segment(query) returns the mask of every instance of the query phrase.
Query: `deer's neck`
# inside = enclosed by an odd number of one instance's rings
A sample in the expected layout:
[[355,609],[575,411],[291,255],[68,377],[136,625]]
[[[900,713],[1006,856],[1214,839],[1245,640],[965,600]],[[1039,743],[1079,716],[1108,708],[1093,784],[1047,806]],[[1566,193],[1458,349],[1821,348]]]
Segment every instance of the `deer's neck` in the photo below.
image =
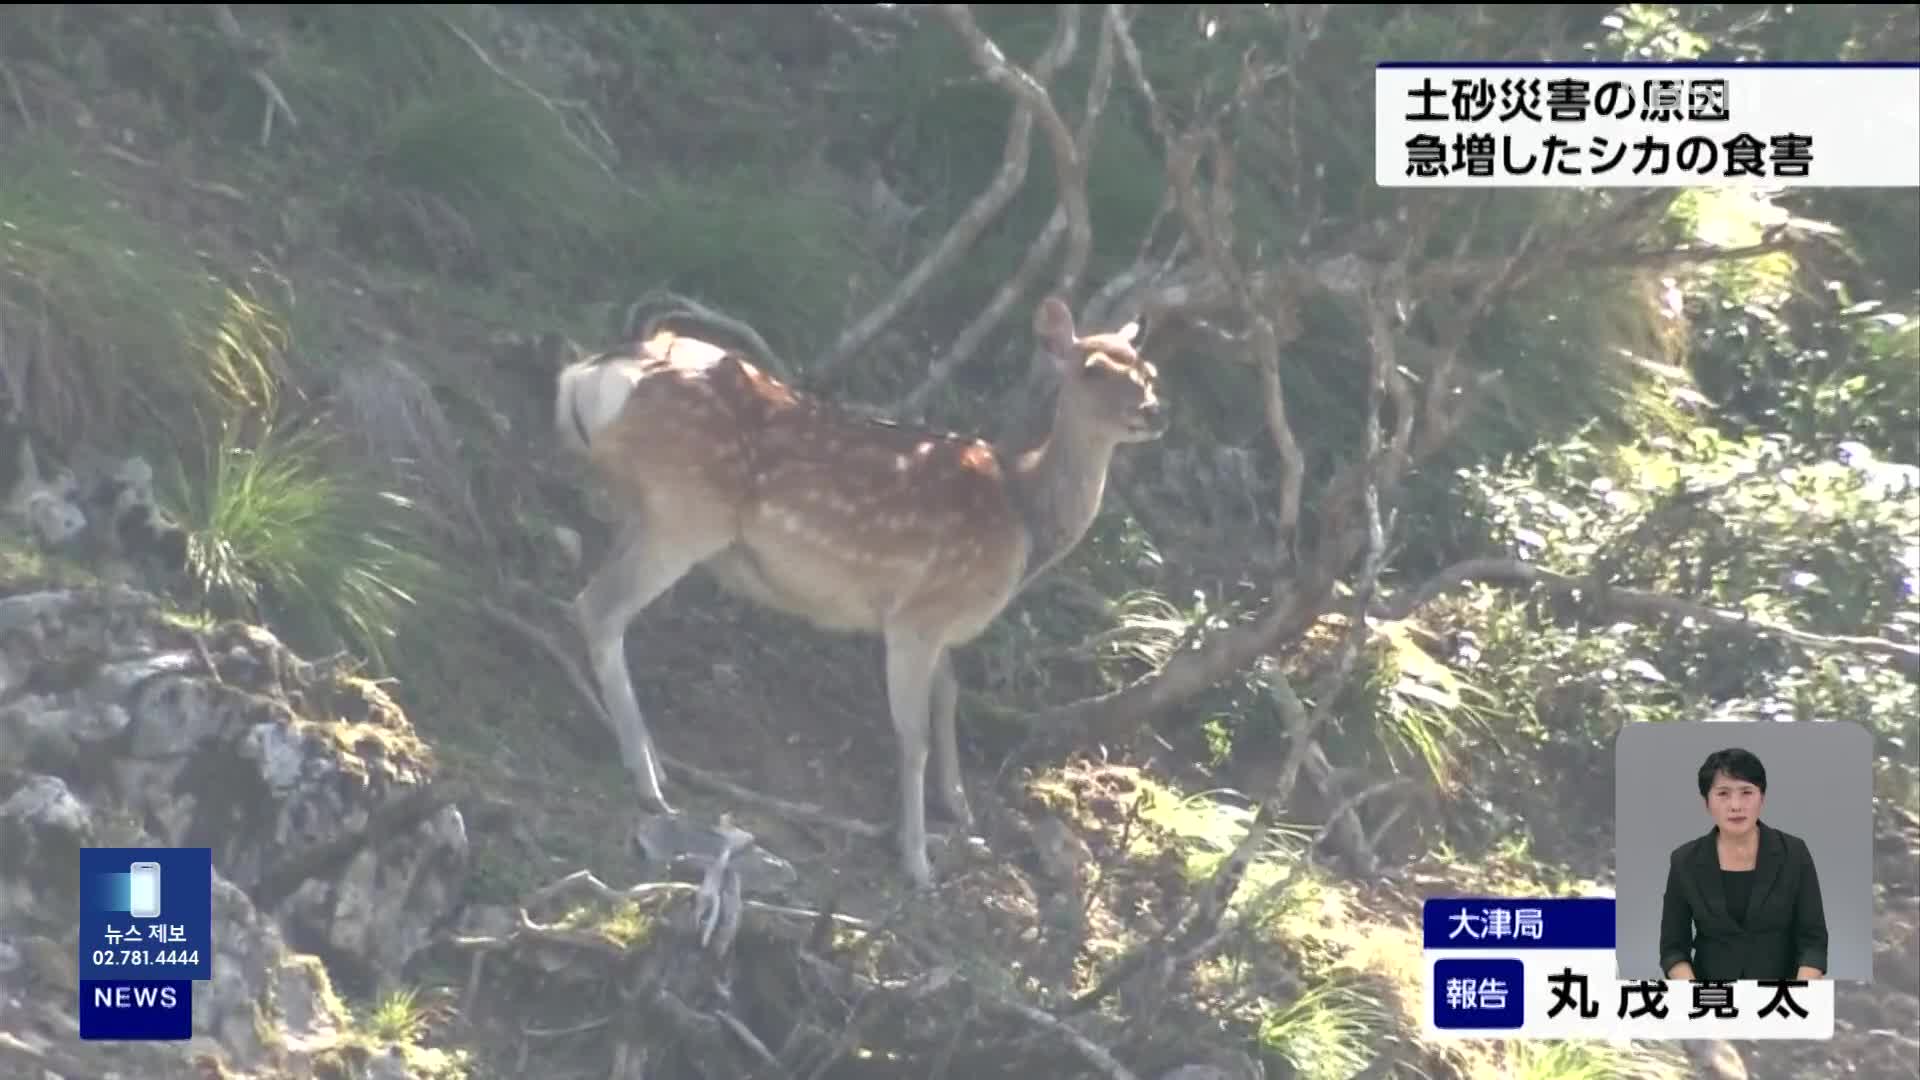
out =
[[1048,441],[1016,458],[1012,470],[1013,492],[1032,542],[1022,587],[1053,566],[1082,540],[1098,513],[1116,443],[1079,420],[1069,409],[1061,408]]

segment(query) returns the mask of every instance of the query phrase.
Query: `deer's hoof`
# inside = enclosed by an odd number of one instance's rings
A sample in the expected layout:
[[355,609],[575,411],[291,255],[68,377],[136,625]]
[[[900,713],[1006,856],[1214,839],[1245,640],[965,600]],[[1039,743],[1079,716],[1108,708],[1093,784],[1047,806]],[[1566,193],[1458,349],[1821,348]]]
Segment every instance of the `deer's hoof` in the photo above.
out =
[[933,891],[934,881],[930,866],[923,859],[917,866],[909,865],[904,869],[910,883],[917,892],[927,893]]
[[901,871],[916,890],[924,892],[933,889],[934,877],[931,865],[923,846],[921,850],[915,851],[911,850],[903,852],[901,860]]

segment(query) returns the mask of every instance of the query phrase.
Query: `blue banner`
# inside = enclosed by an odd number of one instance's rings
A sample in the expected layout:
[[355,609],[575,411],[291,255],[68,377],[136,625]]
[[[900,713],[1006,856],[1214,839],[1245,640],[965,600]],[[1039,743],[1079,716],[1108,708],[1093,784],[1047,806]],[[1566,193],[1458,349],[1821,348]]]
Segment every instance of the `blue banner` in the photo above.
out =
[[81,980],[211,980],[211,848],[82,848],[80,864],[78,960]]
[[158,980],[151,977],[136,979],[92,980],[81,983],[79,1006],[79,1033],[82,1040],[186,1040],[192,1037],[192,982],[187,980]]
[[212,979],[211,888],[211,848],[81,848],[78,924],[79,1007],[81,1038],[91,1040],[171,1040],[191,1038],[193,981]]
[[1609,898],[1444,898],[1426,900],[1423,906],[1423,949],[1428,950],[1485,950],[1507,952],[1518,949],[1615,949],[1615,902]]
[[1524,1026],[1525,1014],[1523,993],[1525,980],[1524,963],[1518,959],[1449,958],[1435,961],[1433,973],[1434,1026],[1440,1029],[1518,1029]]

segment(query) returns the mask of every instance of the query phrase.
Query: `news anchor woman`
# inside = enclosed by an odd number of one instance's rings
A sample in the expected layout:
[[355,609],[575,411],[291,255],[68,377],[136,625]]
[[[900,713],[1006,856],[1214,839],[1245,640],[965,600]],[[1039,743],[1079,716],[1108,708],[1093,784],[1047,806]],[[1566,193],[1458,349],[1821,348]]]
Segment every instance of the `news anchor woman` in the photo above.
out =
[[1828,933],[1814,861],[1804,840],[1760,821],[1767,787],[1766,769],[1755,755],[1737,747],[1712,753],[1698,770],[1698,787],[1714,827],[1704,835],[1677,846],[1671,854],[1659,938],[1660,967],[1668,979],[1678,981],[1717,981],[1824,978],[1828,962]]

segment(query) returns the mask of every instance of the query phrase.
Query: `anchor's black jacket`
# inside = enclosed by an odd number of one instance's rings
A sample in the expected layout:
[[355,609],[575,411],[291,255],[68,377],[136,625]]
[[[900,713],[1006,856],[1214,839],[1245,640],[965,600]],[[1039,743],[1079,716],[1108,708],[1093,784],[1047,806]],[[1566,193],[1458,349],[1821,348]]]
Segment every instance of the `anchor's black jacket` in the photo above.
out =
[[1731,916],[1717,853],[1718,827],[1675,848],[1671,854],[1659,938],[1660,969],[1665,974],[1683,960],[1691,963],[1697,981],[1792,979],[1801,965],[1827,972],[1829,938],[1814,860],[1805,841],[1794,835],[1756,821],[1761,838],[1744,920]]

